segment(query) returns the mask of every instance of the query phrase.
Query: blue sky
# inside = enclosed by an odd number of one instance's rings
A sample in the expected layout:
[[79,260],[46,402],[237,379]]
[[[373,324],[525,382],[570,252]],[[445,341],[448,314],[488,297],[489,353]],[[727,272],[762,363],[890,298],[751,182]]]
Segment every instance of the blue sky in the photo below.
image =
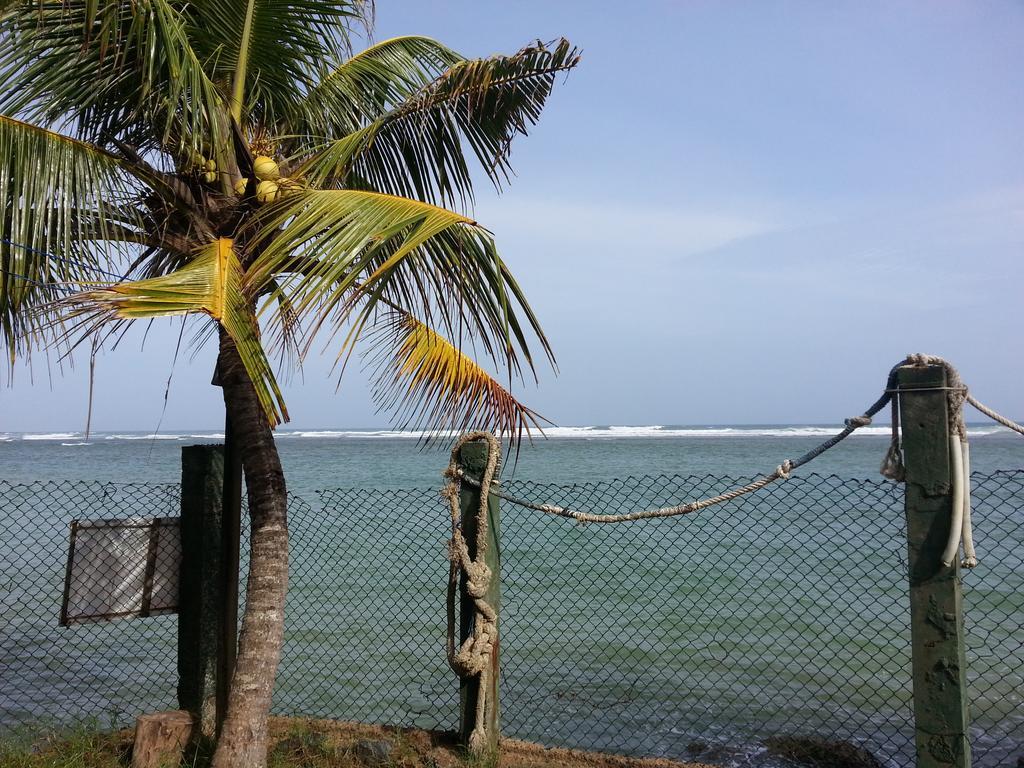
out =
[[[517,177],[501,197],[479,186],[476,217],[492,230],[554,343],[561,371],[516,392],[559,425],[835,422],[859,412],[877,396],[889,366],[909,351],[944,355],[956,364],[977,396],[1004,412],[1024,416],[1023,303],[1024,195],[1024,5],[1017,2],[638,2],[629,5],[582,1],[445,2],[378,0],[376,39],[414,32],[438,37],[469,56],[513,51],[532,40],[566,36],[585,51],[582,65],[558,86],[539,126],[513,148]],[[160,417],[178,327],[166,323],[152,331],[142,354],[138,337],[99,359],[94,429],[154,429]],[[0,431],[80,429],[85,416],[85,365],[51,376],[40,356],[31,373],[18,369],[13,387],[0,392]],[[336,394],[328,360],[313,359],[286,389],[295,427],[383,426],[359,371],[350,373]],[[209,386],[213,349],[180,358],[174,372],[163,430],[215,428],[223,421],[219,391]]]

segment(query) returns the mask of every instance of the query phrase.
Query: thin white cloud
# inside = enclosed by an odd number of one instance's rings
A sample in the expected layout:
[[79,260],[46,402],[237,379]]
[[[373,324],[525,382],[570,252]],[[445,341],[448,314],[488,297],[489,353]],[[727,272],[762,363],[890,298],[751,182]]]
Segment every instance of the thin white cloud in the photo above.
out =
[[778,230],[784,225],[779,217],[761,213],[720,209],[696,209],[687,205],[638,207],[635,202],[625,203],[608,200],[596,202],[579,202],[560,199],[530,199],[506,197],[481,207],[477,214],[482,224],[495,232],[499,243],[512,239],[571,243],[575,252],[593,257],[592,246],[615,243],[624,248],[667,253],[679,257],[721,247],[749,237]]

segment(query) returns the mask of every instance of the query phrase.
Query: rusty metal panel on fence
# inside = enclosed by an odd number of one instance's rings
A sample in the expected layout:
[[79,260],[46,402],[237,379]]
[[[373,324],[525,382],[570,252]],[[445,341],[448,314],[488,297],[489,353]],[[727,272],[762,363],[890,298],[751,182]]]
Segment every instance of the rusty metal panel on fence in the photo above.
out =
[[60,619],[60,625],[151,616],[177,612],[178,604],[181,545],[179,519],[174,517],[109,520],[73,520],[71,525],[64,593]]

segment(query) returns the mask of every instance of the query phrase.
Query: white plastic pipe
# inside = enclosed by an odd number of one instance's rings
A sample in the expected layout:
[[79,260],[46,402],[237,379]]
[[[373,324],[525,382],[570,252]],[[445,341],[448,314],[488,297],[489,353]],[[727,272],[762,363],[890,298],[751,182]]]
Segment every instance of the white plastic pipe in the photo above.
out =
[[952,567],[954,561],[958,554],[963,525],[964,511],[964,491],[963,458],[960,437],[954,433],[949,437],[949,451],[951,464],[952,488],[952,515],[949,538],[941,559],[942,565],[947,568]]
[[963,501],[962,533],[963,557],[961,565],[966,568],[975,568],[978,562],[974,548],[971,513],[971,492],[970,477],[971,477],[969,444],[967,440],[961,441],[962,455]]

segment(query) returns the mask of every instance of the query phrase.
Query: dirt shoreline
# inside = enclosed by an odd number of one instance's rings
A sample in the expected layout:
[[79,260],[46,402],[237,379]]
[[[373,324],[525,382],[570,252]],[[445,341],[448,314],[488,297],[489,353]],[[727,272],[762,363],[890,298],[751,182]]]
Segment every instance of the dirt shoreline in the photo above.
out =
[[[548,746],[510,738],[502,739],[498,759],[479,759],[466,754],[451,732],[302,717],[272,717],[269,722],[270,742],[268,768],[499,768],[669,768],[715,768],[744,755],[730,748],[695,742],[687,748],[694,760],[633,757],[601,752]],[[0,740],[0,768],[53,768],[56,764],[68,768],[124,768],[130,763],[135,729],[108,731],[87,728],[65,732],[41,733],[8,743]],[[777,736],[765,740],[762,757],[771,758],[765,765],[798,765],[810,768],[882,768],[882,763],[865,749],[850,743],[809,736]],[[210,745],[204,741],[187,748],[180,765],[197,768],[208,765]]]
[[[353,765],[370,764],[400,768],[457,768],[468,764],[452,733],[356,723],[344,721],[273,717],[270,722],[271,754],[288,765],[288,757],[295,757],[304,763],[302,751],[352,757]],[[545,746],[514,739],[502,739],[500,765],[509,768],[544,768],[551,766],[570,768],[717,768],[706,763],[682,762],[659,758],[635,758],[596,752]]]

